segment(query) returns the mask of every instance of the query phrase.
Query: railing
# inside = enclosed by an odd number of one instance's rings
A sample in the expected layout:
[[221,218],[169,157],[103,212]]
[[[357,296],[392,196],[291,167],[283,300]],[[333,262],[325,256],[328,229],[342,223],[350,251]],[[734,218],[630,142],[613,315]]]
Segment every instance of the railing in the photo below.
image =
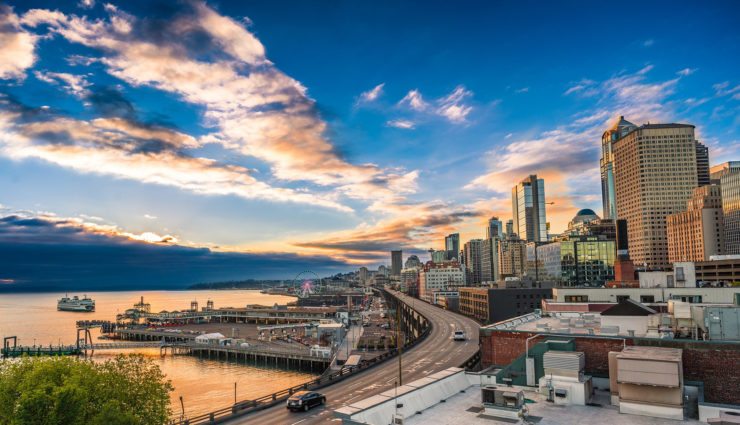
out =
[[[243,401],[215,411],[185,419],[171,421],[171,425],[187,425],[218,424],[236,417],[268,408],[284,401],[297,391],[319,389],[343,380],[369,369],[396,355],[398,350],[394,347],[386,352],[356,366],[345,367],[340,370],[304,383],[252,400]],[[431,331],[431,322],[423,315],[426,325],[419,337],[405,344],[402,348],[404,352],[418,344],[426,338]],[[399,299],[397,300],[402,303],[407,304]]]

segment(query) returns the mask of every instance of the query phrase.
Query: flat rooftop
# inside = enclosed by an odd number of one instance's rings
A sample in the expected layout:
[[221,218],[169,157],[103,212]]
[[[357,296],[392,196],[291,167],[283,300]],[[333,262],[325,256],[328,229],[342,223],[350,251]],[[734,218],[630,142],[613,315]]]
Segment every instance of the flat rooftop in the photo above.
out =
[[503,330],[557,334],[586,335],[607,335],[612,336],[619,335],[628,336],[628,332],[615,333],[613,329],[604,329],[602,332],[601,321],[601,314],[594,312],[557,312],[547,316],[542,316],[536,313],[532,313],[482,327],[481,329],[498,330]]
[[[541,425],[570,425],[574,424],[591,425],[595,424],[626,425],[652,425],[703,424],[697,420],[685,420],[681,422],[665,419],[624,414],[620,414],[618,407],[609,405],[609,391],[596,390],[592,406],[568,406],[556,405],[546,401],[545,397],[534,391],[524,391],[524,397],[535,402],[526,404],[529,411],[529,423],[535,423]],[[509,425],[517,423],[522,425],[526,422],[492,417],[484,414],[482,410],[480,387],[472,386],[467,389],[465,393],[459,393],[447,399],[445,403],[440,403],[415,415],[405,418],[405,424],[413,425]]]
[[654,360],[673,362],[682,362],[682,349],[659,347],[641,347],[627,346],[616,356],[620,359]]

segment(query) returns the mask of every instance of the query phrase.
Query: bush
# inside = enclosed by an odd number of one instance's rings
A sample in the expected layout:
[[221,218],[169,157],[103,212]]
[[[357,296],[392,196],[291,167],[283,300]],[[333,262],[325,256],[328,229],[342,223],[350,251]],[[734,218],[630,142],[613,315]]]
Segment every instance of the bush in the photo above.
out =
[[157,365],[140,355],[119,356],[114,359],[99,363],[71,357],[25,357],[0,363],[0,425],[65,425],[69,424],[118,425],[148,425],[167,424],[170,414],[169,393],[174,389]]

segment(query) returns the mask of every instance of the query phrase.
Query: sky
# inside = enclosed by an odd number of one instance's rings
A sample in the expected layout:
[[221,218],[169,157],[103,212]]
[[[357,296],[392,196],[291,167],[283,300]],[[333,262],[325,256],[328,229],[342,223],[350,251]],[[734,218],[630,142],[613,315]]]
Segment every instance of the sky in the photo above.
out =
[[601,135],[620,114],[633,123],[676,122],[695,124],[698,139],[709,146],[711,164],[739,159],[740,141],[740,4],[733,1],[626,2],[394,1],[140,1],[109,3],[93,0],[64,2],[24,0],[0,3],[0,290],[118,289],[136,287],[179,287],[196,282],[253,278],[289,278],[307,269],[326,275],[389,263],[391,248],[426,258],[428,248],[443,249],[443,235],[459,231],[462,241],[483,237],[488,217],[511,218],[511,186],[532,173],[544,179],[551,233],[562,231],[578,209],[589,208],[602,213],[598,165]]

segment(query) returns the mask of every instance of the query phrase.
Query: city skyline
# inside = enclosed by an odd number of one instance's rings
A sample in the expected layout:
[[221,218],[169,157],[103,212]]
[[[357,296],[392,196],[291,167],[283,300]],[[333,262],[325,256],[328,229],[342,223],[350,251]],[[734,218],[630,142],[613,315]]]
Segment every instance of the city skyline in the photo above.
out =
[[[1,286],[35,284],[33,265],[17,266],[21,258],[40,257],[53,266],[67,265],[68,280],[43,283],[55,288],[81,278],[86,267],[115,276],[109,288],[136,280],[170,282],[288,277],[295,267],[327,274],[387,263],[390,249],[425,258],[428,248],[441,249],[445,234],[460,233],[458,245],[483,236],[490,216],[511,219],[511,188],[532,173],[547,185],[547,218],[553,233],[561,233],[577,211],[588,207],[603,214],[599,162],[602,135],[621,116],[638,126],[648,122],[675,122],[696,125],[696,139],[709,148],[710,166],[739,158],[740,83],[737,79],[738,37],[732,17],[740,11],[735,3],[689,4],[670,10],[654,5],[626,4],[636,18],[620,22],[620,32],[600,31],[606,7],[583,2],[576,14],[558,5],[471,4],[477,7],[449,10],[446,4],[336,4],[332,7],[287,3],[292,7],[201,3],[107,4],[92,2],[60,4],[39,2],[11,2],[1,9],[0,115],[0,254],[8,263],[0,277]],[[110,257],[150,259],[151,263],[133,273]],[[183,268],[171,274],[153,269],[166,262]],[[639,22],[657,13],[661,18],[646,26]],[[563,28],[576,20],[584,24],[579,29]]]

